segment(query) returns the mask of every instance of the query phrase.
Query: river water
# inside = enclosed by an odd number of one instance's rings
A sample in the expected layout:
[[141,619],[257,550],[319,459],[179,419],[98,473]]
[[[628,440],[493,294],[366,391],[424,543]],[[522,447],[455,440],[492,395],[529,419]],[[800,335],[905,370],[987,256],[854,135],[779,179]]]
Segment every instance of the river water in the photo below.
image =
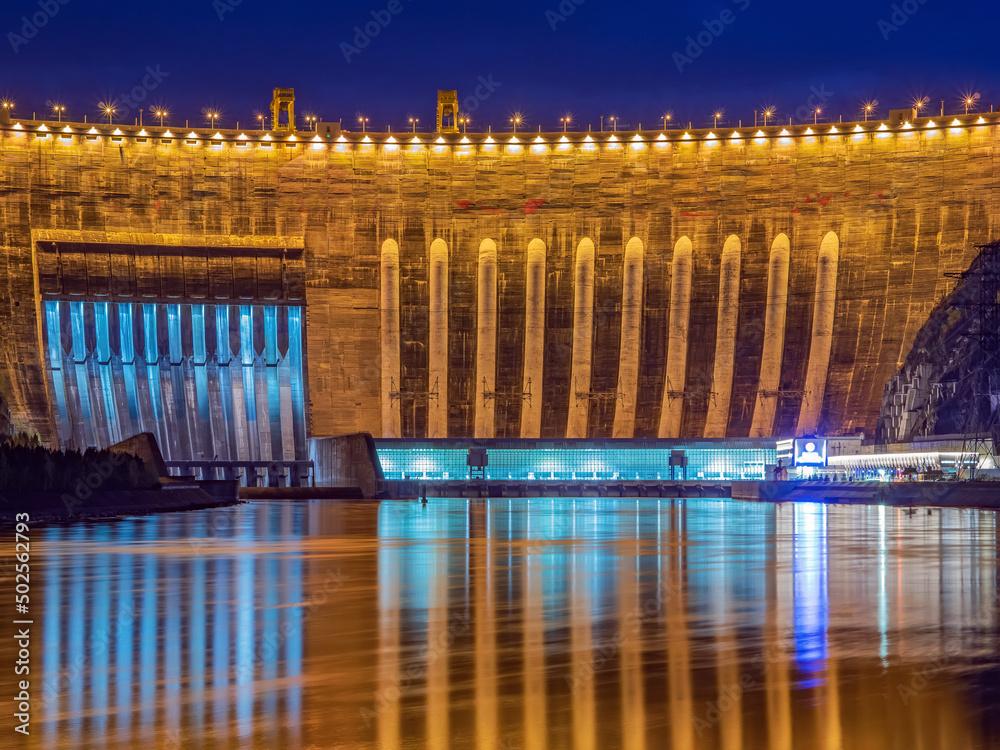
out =
[[[501,750],[555,748],[794,749],[879,748],[1000,748],[997,517],[992,511],[901,509],[810,504],[752,504],[724,500],[586,499],[405,502],[264,501],[228,508],[32,530],[33,698],[31,739],[15,746],[54,748],[466,748]],[[6,643],[0,655],[10,665],[14,653]]]

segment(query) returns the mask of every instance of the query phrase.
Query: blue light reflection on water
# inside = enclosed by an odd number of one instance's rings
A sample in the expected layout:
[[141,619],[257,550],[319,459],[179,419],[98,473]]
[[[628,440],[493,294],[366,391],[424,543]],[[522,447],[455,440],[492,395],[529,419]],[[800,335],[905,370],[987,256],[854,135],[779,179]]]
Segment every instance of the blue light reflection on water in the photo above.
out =
[[829,594],[827,583],[827,506],[820,504],[801,503],[794,506],[794,545],[793,552],[794,620],[796,655],[799,667],[808,677],[807,686],[819,684],[819,676],[825,671],[827,654],[826,645],[826,633],[828,622]]
[[[189,747],[172,744],[180,737],[203,737],[206,731],[242,744],[267,725],[271,734],[300,718],[303,641],[302,560],[296,553],[304,528],[289,517],[303,514],[304,506],[274,506],[264,516],[247,507],[80,524],[70,529],[56,527],[39,529],[41,585],[45,593],[45,615],[40,617],[42,653],[38,695],[45,708],[37,731],[48,747]],[[204,726],[206,707],[215,726]]]
[[[997,665],[996,514],[979,511],[946,511],[912,517],[896,509],[738,503],[726,500],[609,499],[433,500],[421,503],[263,502],[227,509],[42,530],[42,582],[46,595],[42,634],[45,680],[58,682],[38,731],[50,747],[167,747],[177,733],[192,747],[423,747],[435,740],[449,746],[614,746],[659,738],[695,750],[720,747],[720,731],[734,732],[729,716],[739,717],[746,748],[767,745],[771,737],[793,737],[792,747],[823,747],[830,721],[839,722],[845,748],[869,739],[883,747],[905,726],[908,746],[985,748],[981,738],[998,739],[977,723],[968,673]],[[896,723],[864,711],[945,651],[957,671],[942,670],[921,695],[889,705]],[[698,734],[707,706],[745,675],[751,681],[730,712]],[[844,708],[817,723],[813,713],[835,696]],[[947,727],[951,745],[937,745],[938,725]],[[779,660],[762,670],[760,658]]]

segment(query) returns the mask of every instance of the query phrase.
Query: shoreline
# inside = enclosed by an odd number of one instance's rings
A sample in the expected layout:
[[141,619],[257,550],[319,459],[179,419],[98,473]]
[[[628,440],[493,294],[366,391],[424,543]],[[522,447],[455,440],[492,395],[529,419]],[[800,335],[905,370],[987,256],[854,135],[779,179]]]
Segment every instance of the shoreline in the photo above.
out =
[[108,519],[119,517],[204,509],[236,505],[240,503],[239,499],[219,498],[198,487],[183,487],[172,489],[127,490],[95,492],[86,500],[79,500],[68,493],[46,492],[22,494],[15,503],[0,493],[0,520],[14,521],[16,514],[28,513],[32,523],[53,523]]
[[883,505],[893,507],[932,507],[1000,510],[1000,482],[957,481],[953,482],[871,482],[770,481],[766,482],[733,482],[732,499],[762,502],[807,502],[846,505]]

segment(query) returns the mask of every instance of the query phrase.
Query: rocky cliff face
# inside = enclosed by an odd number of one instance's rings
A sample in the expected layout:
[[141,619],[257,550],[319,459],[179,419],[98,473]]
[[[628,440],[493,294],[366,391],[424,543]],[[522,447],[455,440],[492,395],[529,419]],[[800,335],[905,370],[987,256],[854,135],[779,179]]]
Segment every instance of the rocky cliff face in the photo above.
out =
[[885,386],[880,416],[876,427],[876,440],[883,443],[902,442],[929,436],[967,433],[981,429],[996,406],[983,393],[989,390],[989,383],[998,381],[998,352],[990,352],[980,330],[980,309],[997,292],[990,279],[1000,273],[1000,242],[984,247],[950,293],[935,308],[915,338],[913,346],[902,368]]

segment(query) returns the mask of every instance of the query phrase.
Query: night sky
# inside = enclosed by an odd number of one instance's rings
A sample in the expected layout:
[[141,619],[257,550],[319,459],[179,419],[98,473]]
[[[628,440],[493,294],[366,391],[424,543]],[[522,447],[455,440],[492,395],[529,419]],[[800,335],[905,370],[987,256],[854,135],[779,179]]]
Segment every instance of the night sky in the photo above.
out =
[[99,102],[117,99],[121,121],[133,123],[139,108],[167,107],[173,124],[203,125],[205,107],[221,110],[220,127],[253,127],[255,110],[267,110],[273,87],[295,87],[297,114],[313,113],[351,128],[360,112],[370,118],[369,130],[408,129],[408,117],[419,117],[421,130],[433,122],[437,88],[457,89],[475,130],[508,129],[511,113],[523,112],[526,129],[558,130],[560,117],[571,111],[577,130],[617,115],[621,128],[655,128],[667,110],[677,123],[710,126],[713,110],[725,109],[725,125],[753,124],[754,110],[773,105],[783,120],[812,121],[811,109],[820,104],[829,120],[859,118],[862,102],[877,98],[882,115],[927,95],[927,113],[958,112],[962,92],[981,92],[980,110],[1000,105],[1000,61],[996,41],[998,5],[964,0],[907,0],[898,3],[859,0],[819,3],[730,0],[614,3],[603,0],[516,0],[500,3],[411,0],[341,0],[325,3],[269,2],[262,0],[178,0],[174,2],[96,2],[92,0],[3,0],[0,27],[5,37],[0,55],[0,93],[16,102],[15,116],[49,116],[51,101],[66,105],[68,120],[97,119]]

